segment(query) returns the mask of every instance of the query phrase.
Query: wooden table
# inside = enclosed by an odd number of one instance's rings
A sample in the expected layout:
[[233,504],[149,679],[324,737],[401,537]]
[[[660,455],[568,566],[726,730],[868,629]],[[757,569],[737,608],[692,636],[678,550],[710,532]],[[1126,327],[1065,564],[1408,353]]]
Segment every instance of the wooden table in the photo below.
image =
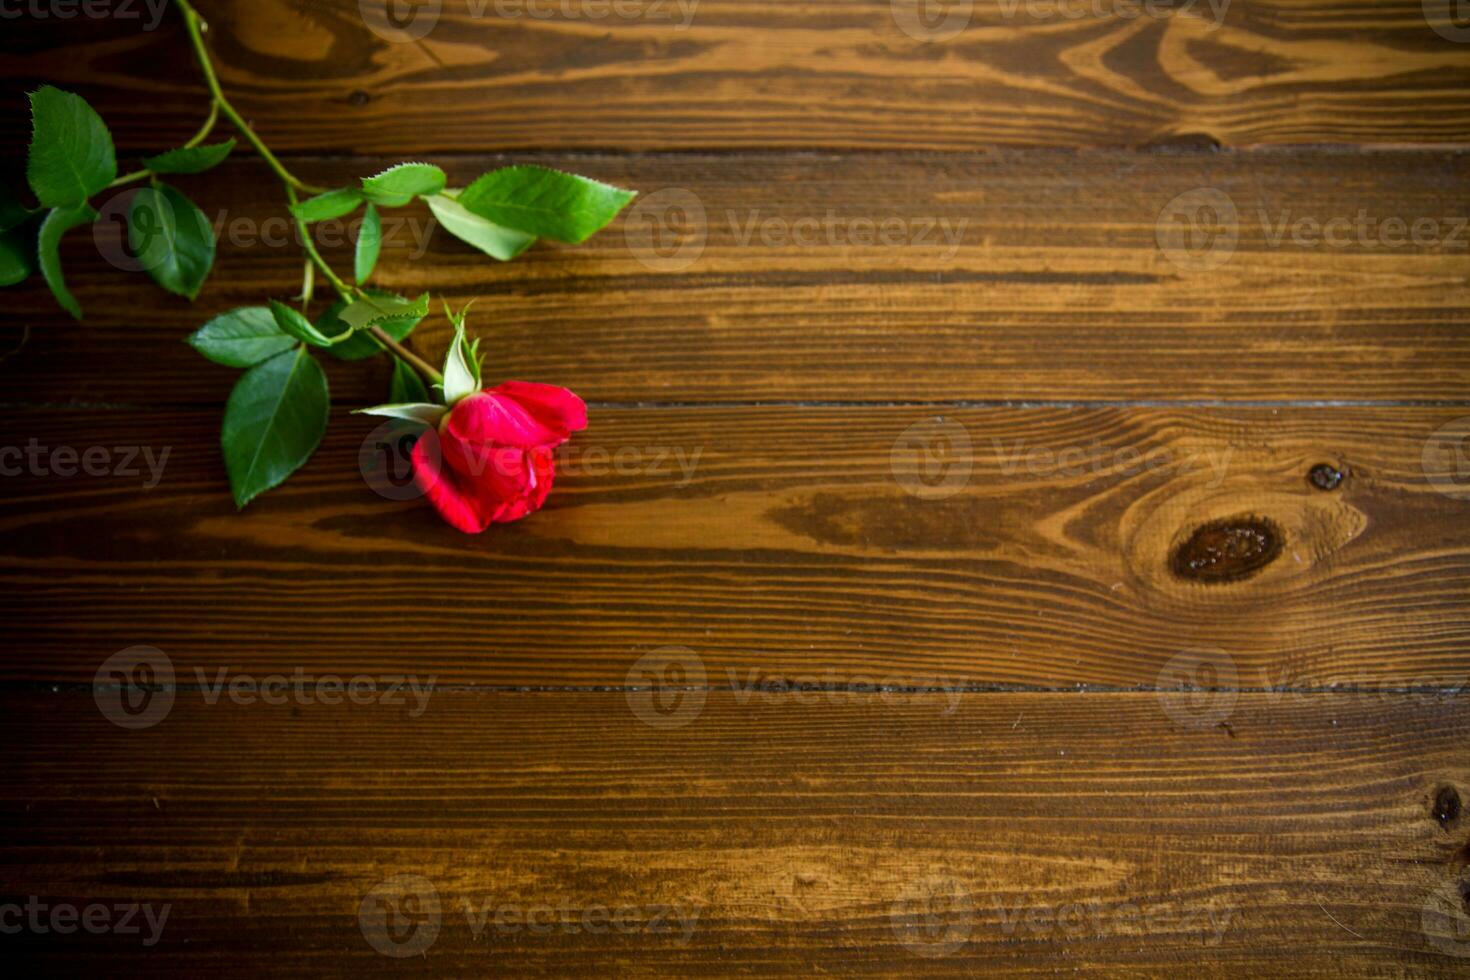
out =
[[[358,471],[375,423],[347,413],[387,392],[383,363],[332,363],[334,415],[326,442],[297,478],[235,514],[217,447],[218,412],[234,378],[180,342],[209,315],[296,289],[300,266],[269,171],[243,151],[213,175],[180,181],[220,224],[219,266],[194,306],[113,268],[81,234],[64,255],[87,320],[70,322],[36,281],[3,293],[3,446],[38,449],[0,482],[5,734],[0,946],[42,973],[547,975],[1025,974],[1446,976],[1470,973],[1469,823],[1470,541],[1470,260],[1470,30],[1429,24],[1418,0],[1234,0],[1220,24],[1203,0],[1173,14],[1126,4],[951,3],[918,20],[909,0],[701,0],[687,25],[676,3],[445,3],[430,31],[410,44],[379,37],[350,0],[200,0],[226,87],[268,140],[310,179],[339,183],[403,159],[434,159],[460,184],[503,161],[542,162],[640,189],[641,201],[586,247],[539,246],[513,264],[495,264],[441,233],[420,250],[427,210],[405,210],[381,260],[385,286],[476,302],[490,376],[567,384],[592,411],[545,511],[473,539],[446,527],[423,502],[375,495]],[[6,21],[0,143],[18,153],[27,137],[22,90],[44,80],[82,93],[101,109],[129,163],[194,131],[202,93],[176,18]],[[95,683],[115,653],[157,647],[177,682],[130,716]],[[58,449],[109,451],[105,474],[64,477]],[[437,358],[450,333],[437,316],[411,342]]]

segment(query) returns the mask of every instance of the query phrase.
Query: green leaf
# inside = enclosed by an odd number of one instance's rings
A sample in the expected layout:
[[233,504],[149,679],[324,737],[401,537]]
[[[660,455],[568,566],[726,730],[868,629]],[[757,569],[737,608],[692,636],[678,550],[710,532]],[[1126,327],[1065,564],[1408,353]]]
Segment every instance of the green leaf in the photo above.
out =
[[535,236],[498,225],[465,209],[450,191],[425,198],[437,221],[454,236],[499,260],[508,261],[520,255],[536,241]]
[[480,177],[457,196],[458,203],[470,212],[495,223],[530,234],[575,244],[582,242],[609,223],[636,194],[629,191],[583,177],[536,166],[515,166],[493,171]]
[[446,175],[438,166],[422,163],[404,163],[395,166],[376,176],[362,179],[362,192],[373,202],[386,207],[400,207],[409,203],[414,196],[426,196],[436,194],[442,190],[446,183]]
[[199,353],[214,362],[233,367],[249,367],[275,356],[297,345],[296,339],[280,330],[270,307],[256,306],[238,308],[215,317],[190,336],[187,341]]
[[293,215],[308,223],[316,222],[341,217],[354,211],[364,200],[362,193],[354,188],[342,188],[324,193],[289,206]]
[[337,336],[328,336],[322,332],[299,312],[293,308],[274,300],[269,300],[269,307],[276,325],[285,333],[312,346],[329,347],[350,335],[350,329]]
[[390,386],[390,403],[396,404],[415,403],[431,403],[432,396],[419,373],[400,358],[394,357],[394,368]]
[[221,163],[230,153],[236,145],[235,139],[230,138],[221,143],[191,147],[180,147],[152,157],[145,158],[143,162],[146,168],[156,174],[195,174],[207,171]]
[[27,178],[33,192],[43,206],[59,208],[82,204],[92,195],[106,188],[116,177],[115,151],[110,133],[100,117],[81,97],[50,86],[44,86],[29,96],[33,121],[33,133],[28,155]]
[[[344,360],[359,360],[381,353],[384,348],[367,332],[354,332],[351,336],[330,348],[328,352]],[[317,327],[324,333],[332,335],[347,331],[351,332],[353,328],[340,319],[340,314],[347,305],[346,301],[338,299],[316,322]],[[401,341],[407,337],[424,317],[420,316],[407,316],[382,321],[374,324],[395,340]],[[376,289],[367,289],[367,295],[377,298],[388,298],[405,303],[410,302],[390,292]]]
[[446,405],[452,406],[463,398],[480,390],[478,371],[471,367],[472,354],[465,336],[462,316],[456,323],[456,331],[447,354],[443,374],[442,391]]
[[352,414],[361,414],[401,419],[419,423],[429,426],[436,426],[449,409],[445,406],[429,403],[404,403],[402,404],[387,404],[365,409],[355,410]]
[[168,185],[161,183],[137,192],[131,204],[128,217],[129,244],[150,277],[167,291],[194,300],[211,269],[215,254],[214,234],[207,217],[183,193]]
[[338,313],[338,318],[355,331],[382,325],[388,321],[409,318],[420,320],[427,316],[429,296],[426,292],[415,301],[387,293],[372,293],[349,304]]
[[354,270],[356,281],[360,286],[369,279],[378,259],[382,241],[381,219],[376,208],[372,203],[367,203],[363,221],[358,233],[355,255]]
[[259,494],[280,484],[309,458],[325,433],[329,408],[328,382],[319,364],[301,346],[251,367],[234,386],[225,409],[221,438],[224,457],[235,502],[240,509]]
[[0,287],[14,285],[28,278],[35,270],[35,250],[29,236],[13,232],[0,233]]
[[95,221],[98,213],[83,201],[75,206],[56,208],[48,213],[40,228],[38,243],[38,260],[44,278],[59,304],[76,319],[82,319],[81,307],[66,286],[62,272],[59,253],[59,241],[67,230]]
[[26,211],[23,220],[15,226],[0,232],[0,287],[21,283],[36,271],[38,250],[37,243],[39,228],[45,216],[43,213]]

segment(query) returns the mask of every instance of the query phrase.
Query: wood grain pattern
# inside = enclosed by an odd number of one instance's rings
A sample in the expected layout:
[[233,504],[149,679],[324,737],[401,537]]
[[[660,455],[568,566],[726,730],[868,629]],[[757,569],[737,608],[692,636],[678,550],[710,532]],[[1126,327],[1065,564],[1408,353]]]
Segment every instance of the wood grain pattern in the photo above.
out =
[[[1229,732],[1182,730],[1152,694],[772,695],[742,701],[716,690],[682,728],[650,728],[632,712],[637,693],[435,693],[415,718],[402,705],[238,704],[183,690],[157,726],[130,732],[106,722],[88,691],[17,694],[0,697],[4,730],[29,748],[10,768],[0,822],[13,858],[0,866],[0,894],[59,902],[170,905],[159,943],[143,949],[140,936],[8,936],[7,948],[52,973],[105,954],[115,969],[152,974],[475,975],[1052,975],[1065,971],[1136,976],[1455,976],[1464,969],[1466,909],[1445,900],[1465,879],[1466,816],[1438,820],[1436,802],[1470,790],[1467,714],[1460,699],[1241,695],[1229,713]],[[399,961],[374,952],[359,925],[359,911],[380,881],[402,873],[426,879],[440,904],[439,930],[421,956]],[[583,928],[585,909],[623,910],[627,931]],[[405,924],[428,922],[429,906],[404,906]],[[464,908],[490,921],[476,934]],[[539,931],[518,925],[529,911]]]
[[[1204,0],[1145,16],[1142,0],[1063,3],[984,0],[938,7],[972,12],[957,37],[909,36],[899,25],[918,0],[839,0],[788,5],[756,0],[698,0],[685,30],[674,0],[625,0],[640,16],[579,17],[598,0],[447,0],[431,31],[416,43],[393,43],[365,29],[361,8],[382,10],[384,0],[201,2],[226,87],[275,148],[302,151],[416,155],[439,150],[804,148],[815,149],[971,149],[995,144],[1109,147],[1208,141],[1234,146],[1323,142],[1396,145],[1467,141],[1470,132],[1470,49],[1431,30],[1419,0],[1233,0],[1219,18]],[[200,86],[172,17],[149,32],[148,18],[28,20],[5,37],[0,79],[13,89],[44,78],[97,98],[127,146],[157,151],[186,138],[195,122]],[[13,98],[5,107],[5,146],[23,139],[24,116]]]
[[[161,647],[184,668],[363,670],[413,667],[461,684],[620,685],[640,654],[671,644],[694,649],[713,678],[758,682],[862,675],[903,685],[1156,686],[1168,661],[1187,649],[1223,650],[1241,687],[1460,687],[1467,683],[1465,577],[1470,571],[1470,505],[1435,488],[1464,493],[1451,438],[1423,460],[1432,434],[1470,432],[1463,408],[946,410],[938,423],[933,408],[762,408],[594,409],[589,431],[576,437],[546,512],[474,539],[449,529],[423,501],[385,501],[363,483],[358,454],[382,461],[371,419],[338,415],[310,465],[237,516],[218,459],[216,410],[7,412],[1,446],[55,448],[142,446],[167,459],[155,489],[141,455],[131,476],[7,476],[0,516],[0,614],[8,633],[0,678],[88,682],[105,656],[134,643]],[[1268,523],[1281,546],[1275,560],[1240,582],[1179,578],[1171,563],[1196,529],[1218,519]],[[1317,490],[1307,475],[1324,462],[1348,474],[1336,491]]]
[[[530,157],[640,189],[646,197],[608,230],[577,249],[542,244],[512,264],[496,263],[441,231],[430,236],[426,209],[392,211],[378,282],[414,295],[429,289],[458,303],[474,299],[492,375],[564,383],[592,401],[1305,400],[1464,400],[1470,381],[1470,338],[1463,313],[1470,300],[1470,157],[1461,154],[1357,155],[1326,153],[1159,156],[1038,152],[980,157]],[[238,161],[213,176],[186,183],[220,227],[219,265],[197,305],[161,293],[140,274],[119,272],[102,259],[97,241],[114,253],[115,220],[69,241],[65,262],[88,319],[80,326],[61,313],[39,280],[10,290],[0,345],[10,350],[3,401],[175,404],[221,403],[236,375],[204,362],[180,341],[211,314],[299,290],[300,251],[286,229],[279,188],[258,161]],[[1216,188],[1236,207],[1236,240],[1207,238],[1228,260],[1213,268],[1176,264],[1160,245],[1160,217],[1172,200],[1201,188]],[[382,400],[387,369],[371,362],[333,372],[333,396],[354,407]],[[312,179],[337,183],[378,168],[380,160],[304,164]],[[341,268],[350,268],[349,229],[331,224],[318,233]],[[436,357],[448,341],[447,322],[438,314],[417,333],[420,349]],[[1332,222],[1341,248],[1292,235],[1302,221]],[[465,157],[448,163],[458,185],[504,160]],[[870,244],[886,225],[897,245]]]
[[[381,283],[474,304],[491,376],[564,383],[592,402],[592,427],[572,442],[545,512],[467,539],[381,473],[405,443],[347,409],[383,399],[383,363],[330,364],[334,417],[325,445],[290,483],[235,513],[218,453],[218,411],[234,379],[180,342],[210,315],[296,290],[301,261],[272,179],[257,159],[179,181],[218,223],[221,264],[193,306],[116,267],[119,198],[63,254],[88,320],[73,324],[38,282],[4,292],[0,345],[0,729],[11,749],[0,810],[0,946],[29,973],[62,975],[803,976],[1437,977],[1470,974],[1469,527],[1470,49],[1432,30],[1419,0],[1232,0],[1219,23],[1205,0],[1139,17],[1141,0],[938,3],[968,20],[951,38],[903,31],[914,0],[613,0],[452,0],[418,43],[392,43],[363,26],[378,0],[200,0],[226,87],[272,145],[309,179],[336,186],[410,156],[444,163],[456,185],[505,162],[542,162],[639,189],[638,204],[584,248],[542,247],[502,265],[427,229],[425,209],[390,214]],[[0,40],[0,150],[17,160],[27,135],[23,89],[44,81],[83,92],[113,125],[124,167],[193,133],[203,92],[175,20],[134,3],[138,17],[6,18]],[[145,914],[130,935],[9,928],[34,903],[168,910],[156,946]],[[449,334],[437,316],[412,341],[437,357]],[[150,675],[119,659],[153,646]]]

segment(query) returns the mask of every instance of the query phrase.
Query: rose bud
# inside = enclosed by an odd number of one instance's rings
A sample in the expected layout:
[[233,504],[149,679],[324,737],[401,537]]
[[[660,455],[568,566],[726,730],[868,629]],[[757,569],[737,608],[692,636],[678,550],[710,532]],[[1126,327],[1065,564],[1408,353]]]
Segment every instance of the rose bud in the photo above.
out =
[[463,397],[416,443],[412,455],[415,482],[447,522],[465,533],[482,533],[490,524],[515,521],[541,508],[555,478],[554,449],[587,425],[585,402],[569,390],[550,385],[513,381]]

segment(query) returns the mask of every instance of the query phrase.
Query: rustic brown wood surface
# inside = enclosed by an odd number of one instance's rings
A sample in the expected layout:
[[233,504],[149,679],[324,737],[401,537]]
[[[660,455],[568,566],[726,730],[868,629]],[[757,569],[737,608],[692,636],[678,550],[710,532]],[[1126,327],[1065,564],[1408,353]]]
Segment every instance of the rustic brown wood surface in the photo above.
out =
[[[8,888],[78,902],[170,904],[157,946],[106,935],[85,940],[128,970],[157,974],[358,973],[406,969],[427,975],[657,975],[842,973],[963,976],[1109,970],[1147,976],[1208,975],[1449,975],[1440,891],[1465,861],[1466,816],[1445,816],[1452,788],[1470,778],[1464,747],[1470,720],[1455,699],[1373,696],[1328,698],[1222,692],[1199,710],[1224,715],[1221,728],[1189,728],[1180,707],[1153,694],[784,695],[711,693],[657,716],[646,693],[441,693],[399,705],[239,704],[185,689],[151,729],[127,732],[105,721],[87,690],[6,696],[4,716],[31,734],[34,746],[10,771],[0,824],[20,861],[5,868]],[[422,957],[394,961],[373,951],[358,923],[364,900],[404,905],[403,943],[432,939]],[[75,939],[47,934],[22,937],[37,962],[58,969],[74,963]],[[417,875],[418,907],[376,888],[400,875]]]
[[[579,248],[540,245],[514,263],[498,264],[432,226],[423,206],[388,211],[380,283],[416,294],[426,289],[475,305],[477,321],[495,342],[489,369],[499,377],[555,378],[595,401],[1233,400],[1465,400],[1470,349],[1463,313],[1470,298],[1470,158],[1460,154],[1046,154],[870,157],[531,157],[643,190],[646,195],[610,229]],[[88,319],[76,325],[37,280],[6,295],[14,311],[0,337],[16,368],[2,400],[154,404],[222,402],[236,373],[206,363],[179,341],[213,313],[299,290],[301,253],[286,223],[279,186],[257,161],[242,159],[213,176],[185,181],[220,230],[219,264],[196,304],[161,295],[138,317],[139,275],[114,268],[103,256],[123,257],[116,218],[68,241],[67,266]],[[1212,188],[1236,209],[1221,232],[1192,251],[1175,239],[1172,200]],[[383,397],[384,365],[370,361],[333,370],[333,396],[354,407]],[[381,161],[346,160],[300,167],[318,182],[343,183],[381,167]],[[340,221],[317,229],[330,254],[349,265],[353,226]],[[501,162],[490,158],[449,158],[450,178],[460,186]],[[424,351],[438,353],[448,341],[447,322],[436,316],[414,335]]]
[[[299,475],[237,517],[214,439],[219,411],[58,410],[11,414],[3,445],[34,439],[46,474],[10,476],[1,517],[0,611],[13,641],[0,661],[0,676],[14,680],[87,682],[109,652],[137,642],[162,647],[184,667],[349,672],[416,667],[460,685],[622,685],[640,654],[671,643],[696,650],[715,682],[872,679],[917,686],[1151,687],[1174,656],[1202,648],[1228,657],[1241,688],[1456,687],[1470,684],[1467,503],[1440,492],[1460,480],[1454,457],[1423,453],[1437,431],[1470,432],[1466,408],[1168,409],[957,409],[821,407],[593,409],[591,428],[564,451],[557,491],[542,516],[467,541],[418,500],[384,500],[362,475],[404,467],[397,440],[373,419],[338,414],[323,447]],[[1258,560],[1181,572],[1175,557],[1203,554],[1193,535],[1220,519],[1268,534]],[[56,450],[86,440],[123,467],[125,447],[141,447],[127,475],[56,477]],[[1347,475],[1333,491],[1311,484],[1318,465]]]
[[[1470,28],[1456,23],[1451,0],[1186,0],[1169,4],[1138,0],[830,0],[796,3],[749,0],[452,0],[394,5],[402,31],[388,30],[387,0],[259,0],[231,3],[201,1],[224,82],[275,148],[294,150],[409,155],[445,150],[802,148],[963,150],[998,145],[1086,146],[1463,143],[1470,135],[1470,48],[1431,29],[1430,19],[1463,41]],[[188,137],[197,122],[199,84],[175,21],[151,17],[138,1],[136,19],[31,21],[0,66],[0,79],[69,85],[112,106],[127,146],[164,146]],[[10,119],[6,142],[19,145],[25,127]],[[365,13],[392,38],[364,29]]]
[[[220,263],[194,305],[118,268],[117,207],[65,242],[65,268],[88,317],[73,323],[36,280],[0,293],[0,725],[12,748],[0,809],[0,948],[35,974],[556,976],[1470,976],[1470,587],[1470,154],[1470,31],[1438,0],[1247,0],[1210,4],[979,2],[698,0],[450,0],[421,39],[396,43],[370,30],[380,0],[200,0],[227,89],[296,171],[336,185],[409,157],[434,159],[460,184],[503,162],[542,162],[640,189],[640,202],[584,247],[545,246],[501,265],[430,229],[425,209],[391,211],[379,278],[386,287],[474,301],[490,375],[565,384],[591,401],[591,427],[568,446],[546,510],[468,539],[403,491],[399,434],[348,412],[387,392],[383,363],[330,363],[333,415],[326,442],[296,478],[235,513],[218,450],[218,416],[236,373],[203,361],[181,340],[212,314],[298,289],[301,263],[270,173],[245,151],[212,175],[179,179],[217,225]],[[111,123],[125,167],[193,133],[203,93],[172,13],[133,3],[138,16],[67,17],[33,4],[0,25],[0,147],[19,155],[27,135],[23,90],[44,81],[83,92]],[[410,342],[438,358],[450,333],[437,315]],[[345,263],[352,228],[318,227],[327,256]]]

